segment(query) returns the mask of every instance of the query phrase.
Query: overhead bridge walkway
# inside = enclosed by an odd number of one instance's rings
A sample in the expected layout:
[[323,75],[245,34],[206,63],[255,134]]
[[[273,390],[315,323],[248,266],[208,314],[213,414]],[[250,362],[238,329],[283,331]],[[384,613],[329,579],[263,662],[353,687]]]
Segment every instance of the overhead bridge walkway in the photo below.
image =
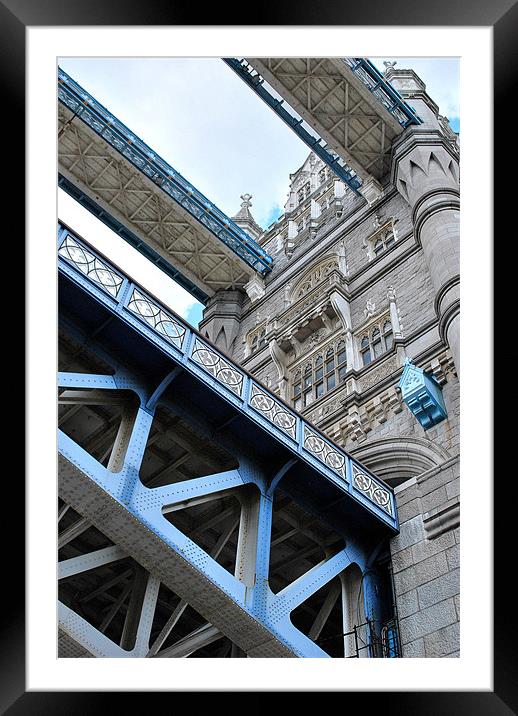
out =
[[[317,643],[342,587],[351,612],[362,596],[361,616],[381,626],[384,607],[374,563],[388,539],[399,531],[393,491],[175,314],[72,231],[60,223],[58,244],[61,354],[59,457],[60,514],[76,512],[80,519],[60,532],[60,579],[65,588],[59,614],[62,651],[68,655],[125,657],[138,656],[186,656],[223,636],[248,657],[329,657],[329,652]],[[131,561],[135,579],[124,582],[127,569],[104,575],[108,586],[89,585],[90,592],[77,601],[78,583],[72,580],[125,559]],[[166,638],[181,614],[191,609],[204,619],[169,647]],[[100,623],[73,604],[91,605],[104,587],[106,600]],[[123,603],[127,613],[120,642],[109,637],[108,625]],[[168,615],[162,589],[170,590],[178,600],[172,614]],[[224,559],[231,535],[235,534],[235,555]],[[94,536],[86,548],[78,537],[89,528]],[[314,607],[304,607],[329,587],[331,591]],[[339,621],[338,634],[350,632],[355,625]],[[109,587],[118,580],[124,590],[116,597]],[[158,608],[166,610],[158,627],[154,621]],[[352,571],[359,576],[351,593]],[[191,450],[175,453],[179,445]]]
[[184,177],[66,73],[58,69],[58,148],[59,186],[203,303],[220,289],[243,288],[253,276],[263,276],[272,270],[273,260],[249,234],[236,224]]
[[370,203],[382,192],[380,182],[390,169],[392,143],[408,126],[422,121],[404,99],[368,59],[364,58],[224,58],[227,64],[334,172],[353,192],[362,194]]

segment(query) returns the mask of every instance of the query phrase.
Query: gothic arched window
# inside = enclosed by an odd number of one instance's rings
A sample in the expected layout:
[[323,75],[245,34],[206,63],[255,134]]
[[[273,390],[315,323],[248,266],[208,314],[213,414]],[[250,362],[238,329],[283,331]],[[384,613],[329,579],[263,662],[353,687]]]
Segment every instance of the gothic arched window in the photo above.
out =
[[382,254],[386,250],[395,244],[395,236],[393,228],[380,229],[370,240],[371,250],[370,248],[371,258],[375,258]]
[[345,376],[347,368],[347,358],[344,339],[326,348],[325,353],[317,353],[302,369],[298,369],[292,376],[292,395],[295,409],[303,409],[345,380]]
[[364,336],[361,341],[361,345],[360,352],[361,352],[362,360],[364,366],[368,365],[371,361],[371,356],[370,345],[368,336]]
[[266,346],[267,342],[266,337],[266,325],[264,327],[254,333],[249,340],[250,350],[252,354]]
[[366,366],[386,352],[392,349],[394,344],[392,327],[390,321],[387,320],[382,324],[374,326],[369,333],[362,336],[360,343],[360,351],[363,366]]
[[390,321],[386,321],[383,327],[383,333],[386,349],[387,351],[392,349],[393,345],[393,334],[392,327]]

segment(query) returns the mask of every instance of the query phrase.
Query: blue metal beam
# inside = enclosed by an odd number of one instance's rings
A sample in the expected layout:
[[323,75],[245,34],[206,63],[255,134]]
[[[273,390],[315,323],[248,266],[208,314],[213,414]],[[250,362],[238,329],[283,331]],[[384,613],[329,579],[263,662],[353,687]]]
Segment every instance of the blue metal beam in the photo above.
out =
[[[345,496],[394,534],[398,529],[396,506],[393,491],[343,450],[332,442],[274,394],[269,391],[230,359],[222,355],[203,337],[169,309],[132,282],[68,229],[60,226],[59,270],[106,309],[165,354],[194,378],[264,432],[272,437],[307,466],[343,492]],[[149,414],[141,407],[139,414],[143,434],[147,435]],[[138,460],[142,447],[140,443],[131,447]]]
[[361,181],[354,171],[331,149],[325,144],[321,138],[316,138],[303,127],[304,120],[294,116],[289,105],[283,107],[284,101],[274,97],[264,86],[265,81],[246,60],[234,58],[222,58],[225,63],[234,70],[257,95],[286,123],[312,151],[324,161],[340,179],[356,193],[360,194],[358,190],[361,185]]
[[415,112],[415,110],[406,103],[404,99],[397,91],[383,76],[370,60],[363,58],[344,58],[344,61],[369,90],[398,121],[405,128],[411,124],[421,124],[422,121]]
[[137,169],[144,174],[218,239],[231,249],[237,255],[260,274],[265,274],[271,271],[274,260],[245,232],[181,175],[77,83],[69,75],[59,68],[58,73],[58,99],[105,141],[122,155]]

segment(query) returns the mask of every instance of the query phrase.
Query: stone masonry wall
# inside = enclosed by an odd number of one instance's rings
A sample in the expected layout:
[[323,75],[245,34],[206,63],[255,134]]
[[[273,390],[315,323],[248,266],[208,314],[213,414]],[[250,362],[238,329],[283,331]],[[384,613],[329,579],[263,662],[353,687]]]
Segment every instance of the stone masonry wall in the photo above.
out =
[[[286,256],[283,240],[287,227],[282,219],[269,229],[261,243],[275,258],[275,270],[267,277],[265,296],[253,304],[245,296],[238,331],[232,347],[232,357],[272,389],[277,385],[278,373],[267,346],[251,355],[246,341],[251,332],[264,325],[272,330],[276,320],[290,305],[290,292],[307,270],[327,255],[338,254],[341,247],[345,247],[347,274],[344,287],[351,297],[350,306],[353,335],[365,322],[366,301],[375,305],[374,315],[389,309],[387,291],[394,286],[402,337],[387,358],[355,372],[355,379],[339,386],[304,411],[307,417],[380,476],[400,484],[395,488],[401,531],[390,543],[403,657],[454,657],[459,655],[459,422],[460,418],[459,385],[448,350],[439,337],[434,303],[435,293],[421,247],[415,243],[410,208],[400,195],[389,188],[384,198],[373,208],[347,189],[342,218],[337,218],[333,209],[327,209],[313,237],[307,228],[295,239],[293,256]],[[442,384],[448,418],[426,432],[401,399],[396,389],[405,355],[422,356]],[[395,220],[396,244],[380,256],[370,260],[366,244],[379,223]]]
[[459,548],[460,536],[458,510],[459,460],[455,459],[445,464],[443,468],[432,470],[400,485],[396,491],[401,533],[390,542],[403,657],[459,657],[460,639],[460,567]]

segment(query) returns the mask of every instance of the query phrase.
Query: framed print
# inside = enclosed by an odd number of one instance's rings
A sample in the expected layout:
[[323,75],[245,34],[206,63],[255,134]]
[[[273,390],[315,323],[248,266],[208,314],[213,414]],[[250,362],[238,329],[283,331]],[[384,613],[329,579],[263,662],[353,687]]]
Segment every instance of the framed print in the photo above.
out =
[[[491,129],[506,110],[516,7],[466,9],[459,5],[380,9],[339,12],[323,6],[318,18],[305,6],[271,13],[266,24],[226,23],[207,14],[214,24],[191,25],[189,12],[168,12],[162,4],[65,7],[12,1],[1,4],[5,95],[10,118],[26,115],[27,145],[19,122],[7,122],[11,147],[27,146],[28,428],[26,510],[27,598],[23,592],[22,539],[9,543],[9,585],[2,654],[2,708],[9,714],[91,712],[122,691],[341,691],[375,700],[394,713],[512,713],[517,701],[504,596],[492,593],[491,288]],[[444,67],[443,88],[460,68],[460,112],[456,118],[408,59],[421,57]],[[10,186],[22,187],[20,158],[10,163]],[[9,503],[21,503],[20,481],[9,480]],[[497,506],[498,524],[507,527],[510,499]],[[515,356],[507,348],[503,362],[510,375]],[[51,239],[58,219],[58,267]],[[493,194],[496,204],[506,198],[507,184]],[[172,677],[164,658],[179,658]]]

